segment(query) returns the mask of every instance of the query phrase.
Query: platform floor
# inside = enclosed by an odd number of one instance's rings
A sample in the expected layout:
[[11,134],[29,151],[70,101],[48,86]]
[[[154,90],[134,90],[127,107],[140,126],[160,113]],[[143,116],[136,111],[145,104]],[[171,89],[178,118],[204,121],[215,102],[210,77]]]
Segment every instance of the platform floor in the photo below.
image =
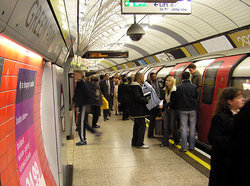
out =
[[126,121],[122,121],[120,116],[112,115],[109,121],[103,122],[102,117],[100,117],[99,125],[102,127],[98,131],[102,132],[102,136],[97,137],[90,133],[87,133],[87,139],[88,145],[84,146],[76,146],[73,144],[79,141],[77,133],[75,135],[75,140],[68,140],[68,149],[69,163],[73,163],[73,185],[76,186],[131,186],[129,185],[136,186],[171,186],[175,185],[178,186],[182,185],[189,186],[203,186],[208,185],[208,178],[174,152],[174,151],[167,147],[159,147],[160,141],[156,139],[148,139],[145,134],[145,143],[150,145],[150,149],[139,149],[131,147],[131,143],[133,123],[131,120]]

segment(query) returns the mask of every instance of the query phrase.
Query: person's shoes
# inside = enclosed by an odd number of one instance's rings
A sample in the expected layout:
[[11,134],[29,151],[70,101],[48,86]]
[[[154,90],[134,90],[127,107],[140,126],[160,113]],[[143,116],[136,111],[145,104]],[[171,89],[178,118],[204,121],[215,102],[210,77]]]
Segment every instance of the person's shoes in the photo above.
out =
[[190,152],[194,151],[194,149],[189,149]]
[[94,128],[100,128],[100,126],[99,125],[95,125],[95,126],[92,127]]
[[178,150],[181,152],[187,152],[187,150],[186,149],[182,149],[182,148]]
[[87,141],[85,139],[84,141],[80,141],[76,143],[76,146],[87,145]]
[[169,144],[160,144],[160,147],[165,147],[169,146]]
[[145,145],[139,146],[136,148],[143,149],[149,149],[149,146],[144,144]]
[[125,121],[126,120],[130,120],[127,118],[123,118],[125,119],[121,119]]
[[104,121],[110,120],[108,118],[104,118]]
[[94,132],[95,136],[101,136],[103,134],[100,132],[95,132],[95,134]]

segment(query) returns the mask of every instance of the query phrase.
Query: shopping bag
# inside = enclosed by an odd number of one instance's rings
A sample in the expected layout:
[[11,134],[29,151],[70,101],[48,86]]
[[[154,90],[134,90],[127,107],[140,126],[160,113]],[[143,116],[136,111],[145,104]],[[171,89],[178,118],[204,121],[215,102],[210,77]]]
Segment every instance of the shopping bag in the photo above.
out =
[[156,117],[155,124],[155,135],[163,135],[163,126],[164,118],[164,114],[160,114],[162,115]]
[[103,95],[102,98],[102,103],[103,103],[101,107],[100,108],[104,110],[110,109],[109,108],[109,104],[105,97]]

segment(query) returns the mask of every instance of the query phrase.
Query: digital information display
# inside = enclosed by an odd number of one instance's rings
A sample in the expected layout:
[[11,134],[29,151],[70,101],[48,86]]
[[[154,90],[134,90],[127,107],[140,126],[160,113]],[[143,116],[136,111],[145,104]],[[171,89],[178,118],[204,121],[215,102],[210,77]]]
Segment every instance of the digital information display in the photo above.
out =
[[191,0],[157,0],[159,1],[155,0],[156,1],[150,0],[151,1],[144,0],[144,2],[141,2],[141,0],[122,0],[122,14],[191,14]]
[[82,56],[82,58],[91,59],[106,58],[128,58],[129,56],[128,57],[128,52],[126,51],[88,51],[87,53]]

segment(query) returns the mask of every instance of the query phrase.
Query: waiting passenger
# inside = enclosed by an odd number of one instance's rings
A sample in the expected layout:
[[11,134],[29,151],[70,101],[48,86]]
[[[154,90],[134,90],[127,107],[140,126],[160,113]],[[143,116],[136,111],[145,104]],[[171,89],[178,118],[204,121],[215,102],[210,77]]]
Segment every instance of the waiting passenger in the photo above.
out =
[[232,137],[229,143],[230,145],[229,152],[229,156],[227,162],[227,166],[225,166],[226,170],[226,175],[224,176],[224,180],[223,184],[226,185],[248,185],[249,181],[249,177],[247,176],[250,170],[250,152],[248,147],[250,143],[250,123],[249,125],[250,117],[250,99],[245,105],[242,109],[241,107],[239,114],[236,116],[234,124]]
[[134,118],[133,136],[132,141],[132,146],[145,149],[149,148],[149,146],[144,144],[144,137],[146,126],[145,122],[145,118],[147,115],[148,109],[147,111],[146,105],[148,102],[148,98],[143,95],[143,91],[142,88],[144,81],[144,75],[141,73],[137,73],[135,76],[135,80],[136,81],[131,84],[131,89],[130,100],[131,98],[130,107],[130,114],[132,118]]
[[114,93],[114,88],[116,79],[114,76],[110,78],[111,91],[110,96],[110,104],[109,105],[110,109],[108,110],[113,111],[113,107]]
[[202,76],[198,70],[197,69],[195,64],[194,63],[190,63],[192,64],[189,64],[187,68],[188,68],[190,73],[191,73],[192,77],[191,78],[191,82],[197,86],[197,90],[198,96],[200,95],[202,82]]
[[212,119],[211,126],[208,136],[208,142],[212,145],[211,160],[211,168],[209,182],[210,186],[218,186],[222,185],[223,179],[225,172],[226,160],[228,156],[228,152],[230,145],[230,139],[233,133],[234,133],[233,128],[233,122],[240,108],[244,106],[245,99],[242,94],[242,91],[236,88],[228,87],[223,90],[220,96],[216,105],[215,113]]
[[167,75],[165,79],[165,83],[164,92],[165,92],[164,97],[164,105],[163,103],[164,109],[164,121],[163,134],[164,136],[162,142],[161,147],[168,146],[169,144],[169,140],[170,130],[173,134],[175,144],[179,144],[179,140],[180,140],[176,119],[176,104],[175,106],[176,100],[176,91],[175,80],[171,75]]
[[130,87],[128,83],[128,81],[126,77],[124,77],[122,78],[122,82],[118,87],[118,100],[121,104],[121,108],[123,113],[122,120],[130,120],[128,119],[129,115],[129,109],[128,104],[130,100]]
[[[109,74],[106,73],[104,77],[103,81],[100,82],[100,87],[103,95],[109,103],[109,107],[110,105],[111,99],[111,83],[109,79]],[[107,109],[103,110],[104,120],[104,121],[109,120],[108,117],[109,113],[110,115],[110,106],[109,108],[109,109]]]
[[119,113],[118,108],[119,103],[118,100],[118,88],[120,83],[119,79],[117,79],[115,80],[114,93],[113,103],[115,114],[116,115],[118,115],[118,111]]
[[99,84],[100,81],[98,77],[97,76],[93,76],[91,79],[91,83],[90,83],[91,85],[94,89],[96,94],[96,98],[97,98],[95,102],[91,107],[92,115],[93,113],[92,123],[92,127],[95,128],[100,128],[99,124],[98,126],[97,124],[100,114],[101,109],[100,108],[101,104],[102,106],[102,94]]
[[197,117],[197,106],[198,108],[197,101],[197,86],[191,83],[190,79],[190,75],[189,72],[183,72],[182,75],[182,82],[181,84],[177,86],[176,97],[177,104],[177,108],[179,112],[181,131],[182,146],[180,150],[180,151],[185,152],[187,151],[187,138],[188,120],[189,122],[189,150],[194,150],[195,144],[195,129]]
[[[155,121],[160,111],[159,107],[157,105],[156,107],[150,110],[150,114],[149,119],[150,120],[149,125],[148,134],[148,138],[153,138],[154,136]],[[157,95],[160,100],[161,94],[161,88],[157,79],[157,77],[156,72],[155,74],[154,72],[150,74],[150,76],[151,84],[157,94]]]

